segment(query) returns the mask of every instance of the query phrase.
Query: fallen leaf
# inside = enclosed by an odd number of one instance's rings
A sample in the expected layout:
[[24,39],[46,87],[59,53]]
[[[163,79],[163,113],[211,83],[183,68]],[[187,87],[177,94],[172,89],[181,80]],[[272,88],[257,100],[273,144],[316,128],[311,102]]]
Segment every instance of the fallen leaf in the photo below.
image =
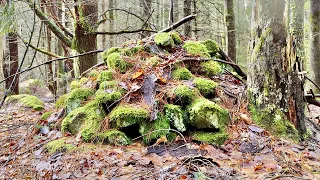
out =
[[143,75],[143,70],[139,69],[138,71],[133,74],[132,79],[133,80],[139,78]]

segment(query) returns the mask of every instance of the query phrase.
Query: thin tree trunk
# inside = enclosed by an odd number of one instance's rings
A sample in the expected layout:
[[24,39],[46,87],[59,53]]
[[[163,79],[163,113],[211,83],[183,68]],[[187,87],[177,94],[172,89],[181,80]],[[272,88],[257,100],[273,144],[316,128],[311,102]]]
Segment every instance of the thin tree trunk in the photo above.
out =
[[[4,48],[5,48],[4,53],[4,66],[3,64],[4,78],[10,77],[9,76],[16,73],[18,69],[18,50],[17,37],[16,33],[8,33],[5,38],[6,38]],[[17,75],[17,76],[14,83],[11,88],[10,94],[19,94],[19,75]],[[5,81],[5,88],[8,90],[14,78],[13,76]]]
[[[3,72],[4,68],[3,70],[4,61],[3,56],[4,52],[3,45],[3,36],[0,32],[0,79],[4,79],[4,73],[3,75],[4,70]],[[1,89],[5,87],[1,85],[0,88]]]
[[[143,13],[142,11],[142,16],[146,21],[147,19],[150,15],[151,11],[151,5],[152,1],[150,0],[140,0],[142,7]],[[141,39],[142,39],[151,35],[151,33],[149,32],[142,32],[141,35]],[[148,26],[146,22],[143,28],[148,28]]]
[[280,134],[294,133],[294,129],[287,123],[286,119],[293,123],[298,131],[302,134],[306,132],[304,121],[304,102],[303,98],[304,94],[299,77],[297,67],[296,57],[289,54],[297,49],[289,42],[287,42],[287,31],[286,23],[284,22],[285,0],[269,0],[267,1],[260,1],[258,6],[260,14],[257,19],[259,22],[253,31],[254,43],[253,49],[251,49],[252,55],[248,65],[248,93],[251,104],[250,107],[253,119],[258,123],[262,125],[267,129]]
[[311,25],[310,23],[311,28],[310,53],[310,61],[311,69],[313,72],[314,76],[313,80],[316,84],[320,85],[320,58],[319,60],[320,54],[320,7],[320,1],[318,0],[310,0],[310,15]]
[[[198,28],[197,22],[197,18],[195,18],[194,21],[194,36],[197,41],[198,37],[198,31],[197,26]],[[193,0],[193,12],[197,12],[197,0]]]
[[[109,27],[109,31],[112,32],[114,31],[114,13],[113,11],[109,11],[109,20],[110,18]],[[113,47],[114,45],[115,44],[113,35],[111,35],[109,36],[109,40],[110,46],[108,47]],[[108,8],[110,9],[114,8],[114,0],[109,0],[109,3]]]
[[[184,0],[184,15],[185,17],[192,14],[191,13],[192,0]],[[186,36],[192,37],[191,36],[191,26],[190,22],[189,22],[185,24],[184,32]]]
[[237,62],[236,55],[236,41],[235,22],[235,18],[234,11],[233,0],[225,0],[225,17],[227,29],[227,51],[230,58]]

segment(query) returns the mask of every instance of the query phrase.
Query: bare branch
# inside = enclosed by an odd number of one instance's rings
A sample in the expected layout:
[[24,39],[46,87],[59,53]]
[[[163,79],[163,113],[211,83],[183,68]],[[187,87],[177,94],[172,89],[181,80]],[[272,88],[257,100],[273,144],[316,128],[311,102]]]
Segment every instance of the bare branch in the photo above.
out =
[[157,32],[157,31],[150,29],[139,29],[135,30],[124,30],[112,32],[94,32],[99,35],[99,34],[102,35],[110,35],[125,34],[133,33],[142,32]]

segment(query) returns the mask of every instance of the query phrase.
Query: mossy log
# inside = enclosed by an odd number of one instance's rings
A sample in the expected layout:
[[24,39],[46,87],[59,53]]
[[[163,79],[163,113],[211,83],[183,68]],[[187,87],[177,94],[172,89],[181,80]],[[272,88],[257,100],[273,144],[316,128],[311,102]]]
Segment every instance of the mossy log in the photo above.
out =
[[[202,41],[190,41],[184,42],[179,33],[160,33],[154,36],[153,41],[128,42],[118,47],[114,47],[104,52],[102,56],[107,68],[94,69],[88,73],[87,78],[72,83],[72,89],[70,93],[61,97],[56,103],[56,107],[62,107],[67,109],[67,115],[62,122],[62,131],[76,135],[80,133],[82,138],[86,142],[97,142],[116,145],[126,145],[132,142],[130,132],[135,131],[140,135],[146,144],[152,143],[163,137],[170,141],[176,137],[178,132],[189,134],[197,140],[220,146],[227,138],[226,131],[229,120],[229,113],[222,105],[205,98],[212,98],[216,95],[215,88],[220,84],[210,78],[222,73],[222,69],[219,63],[211,61],[193,62],[184,65],[179,59],[186,57],[205,58],[216,57],[219,48],[216,42],[212,40]],[[160,50],[156,52],[149,48],[154,46]],[[87,84],[96,84],[94,88],[88,88]],[[176,59],[167,58],[173,55]],[[202,138],[206,135],[211,138]],[[212,131],[207,132],[210,128]]]

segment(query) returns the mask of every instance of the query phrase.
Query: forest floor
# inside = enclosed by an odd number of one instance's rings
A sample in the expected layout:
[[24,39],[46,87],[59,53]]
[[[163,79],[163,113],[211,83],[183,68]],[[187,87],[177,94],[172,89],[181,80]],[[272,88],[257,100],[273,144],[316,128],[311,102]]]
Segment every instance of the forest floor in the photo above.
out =
[[216,147],[191,141],[186,137],[185,141],[179,140],[171,144],[161,144],[145,147],[138,141],[131,145],[119,147],[104,145],[92,145],[73,140],[76,145],[85,148],[75,151],[49,154],[43,146],[48,142],[62,136],[61,132],[54,130],[38,129],[36,125],[40,122],[41,115],[46,111],[53,110],[53,104],[47,103],[44,111],[34,111],[14,105],[0,111],[0,179],[120,179],[320,179],[320,137],[319,125],[312,117],[320,115],[320,108],[310,105],[307,123],[308,127],[314,133],[312,138],[304,142],[296,143],[271,136],[267,131],[249,122],[241,120],[229,126],[230,138],[222,147]]

